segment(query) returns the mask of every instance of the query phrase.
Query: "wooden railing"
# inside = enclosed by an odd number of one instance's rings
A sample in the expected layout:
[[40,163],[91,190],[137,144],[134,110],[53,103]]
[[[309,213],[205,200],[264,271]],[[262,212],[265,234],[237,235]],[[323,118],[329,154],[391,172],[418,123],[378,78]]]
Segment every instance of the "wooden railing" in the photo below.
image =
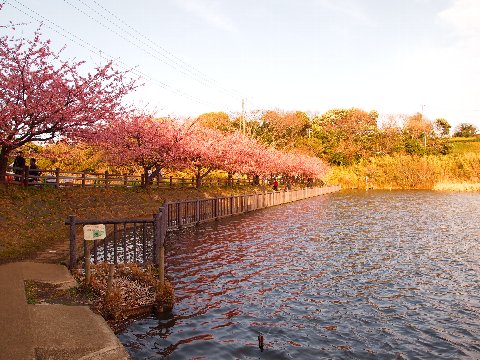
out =
[[225,197],[170,202],[165,204],[166,212],[168,217],[167,222],[167,227],[169,230],[176,229],[187,226],[192,226],[204,222],[218,219],[224,217],[240,214],[264,208],[283,204],[316,196],[340,190],[338,186],[328,186],[326,187],[305,188],[300,190],[271,192]]
[[77,266],[78,258],[77,226],[82,225],[91,225],[104,224],[109,234],[101,243],[95,239],[89,245],[87,240],[83,240],[83,258],[87,252],[87,247],[92,247],[94,263],[102,262],[119,263],[119,256],[122,262],[135,262],[145,265],[153,263],[158,265],[159,253],[160,249],[163,245],[167,230],[165,221],[166,217],[162,216],[164,208],[160,208],[159,212],[151,218],[123,219],[80,220],[71,214],[65,224],[70,226],[70,252],[69,267],[72,269]]
[[[134,219],[80,220],[73,215],[64,223],[70,226],[70,268],[76,267],[79,256],[77,254],[78,246],[76,234],[78,225],[87,225],[104,224],[111,229],[110,234],[102,243],[93,240],[93,262],[110,262],[116,264],[120,261],[126,262],[131,261],[145,265],[153,263],[157,266],[163,266],[163,250],[167,230],[174,230],[229,216],[237,215],[256,210],[335,192],[340,190],[340,186],[327,186],[289,191],[271,192],[235,196],[172,202],[164,204],[152,218]],[[87,252],[87,241],[83,241],[83,257]]]
[[[102,173],[62,171],[59,168],[55,169],[39,170],[41,175],[33,175],[27,165],[22,169],[8,169],[6,182],[26,186],[44,186],[67,187],[71,186],[84,187],[136,187],[145,185],[145,179],[144,175],[134,175],[110,173],[106,171]],[[176,177],[170,176],[166,177],[158,176],[150,180],[149,186],[159,188],[191,188],[196,187],[196,181],[194,177]],[[202,185],[207,186],[243,186],[252,184],[252,180],[243,178],[226,178],[208,177],[202,180]]]

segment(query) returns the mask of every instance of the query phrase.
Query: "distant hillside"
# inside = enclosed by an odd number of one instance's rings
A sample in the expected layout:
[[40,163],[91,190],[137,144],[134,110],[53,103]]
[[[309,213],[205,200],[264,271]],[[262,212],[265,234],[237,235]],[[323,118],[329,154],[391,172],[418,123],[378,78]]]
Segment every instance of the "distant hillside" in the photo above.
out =
[[450,151],[454,154],[460,154],[464,153],[479,152],[480,154],[480,136],[475,136],[477,137],[465,138],[452,138],[449,140],[451,145],[452,145],[452,150]]

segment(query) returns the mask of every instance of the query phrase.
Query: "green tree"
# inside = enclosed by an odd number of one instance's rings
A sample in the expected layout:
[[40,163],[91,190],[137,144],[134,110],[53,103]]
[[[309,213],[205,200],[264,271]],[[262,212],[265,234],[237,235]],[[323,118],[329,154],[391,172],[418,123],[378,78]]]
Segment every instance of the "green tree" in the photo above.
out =
[[453,136],[456,137],[472,137],[477,133],[477,129],[474,125],[467,123],[461,123],[456,129],[456,130]]
[[410,136],[412,138],[417,138],[425,136],[429,136],[433,130],[433,126],[432,122],[427,119],[420,113],[416,113],[416,114],[409,116],[406,118],[403,130],[405,134]]
[[334,130],[349,134],[350,135],[358,134],[377,129],[378,112],[374,110],[368,113],[363,110],[356,108],[352,108],[350,109],[333,109],[329,110],[320,116],[314,118],[313,122],[327,130]]
[[301,111],[293,112],[286,112],[275,110],[270,110],[263,113],[259,120],[259,125],[253,128],[254,130],[254,136],[263,142],[274,146],[281,149],[294,147],[295,143],[301,138],[307,135],[307,129],[310,128],[310,120],[307,114]]
[[208,112],[210,113],[205,113],[199,116],[197,120],[202,126],[219,130],[226,132],[231,132],[235,130],[235,127],[228,114],[224,112]]
[[360,159],[374,155],[378,150],[379,131],[377,126],[378,112],[374,111],[368,112],[355,108],[349,109],[332,109],[319,116],[315,117],[312,122],[313,136],[319,138],[323,145],[323,157],[333,164],[346,165],[356,162]]
[[434,128],[437,133],[442,137],[448,136],[450,133],[451,126],[446,119],[442,118],[439,118],[435,120],[434,124]]

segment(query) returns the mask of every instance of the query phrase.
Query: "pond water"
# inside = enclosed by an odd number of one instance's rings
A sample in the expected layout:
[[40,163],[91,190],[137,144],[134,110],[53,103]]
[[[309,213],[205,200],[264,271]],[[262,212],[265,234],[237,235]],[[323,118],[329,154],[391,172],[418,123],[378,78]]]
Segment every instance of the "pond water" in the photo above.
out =
[[[172,359],[293,359],[341,358],[346,359],[406,359],[421,358],[467,359],[480,358],[480,194],[419,191],[343,191],[212,223],[168,237],[166,257],[168,277],[174,282],[177,301],[173,313],[161,319],[150,317],[136,321],[118,336],[134,359],[154,359],[165,357]],[[259,348],[257,338],[260,333],[265,338],[263,351]]]

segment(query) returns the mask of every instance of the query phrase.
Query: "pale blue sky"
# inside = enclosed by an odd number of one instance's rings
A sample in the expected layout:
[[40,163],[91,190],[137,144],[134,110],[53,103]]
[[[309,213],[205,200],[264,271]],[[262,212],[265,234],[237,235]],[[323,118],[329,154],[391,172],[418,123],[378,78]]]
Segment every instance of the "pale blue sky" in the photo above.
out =
[[375,109],[382,114],[413,113],[422,111],[430,120],[443,116],[454,126],[461,122],[473,123],[480,129],[480,0],[157,0],[116,1],[110,0],[8,0],[0,15],[1,22],[28,23],[17,27],[16,34],[30,36],[41,18],[44,22],[43,33],[58,48],[66,44],[65,57],[87,60],[86,68],[113,58],[122,66],[133,67],[146,76],[145,86],[132,97],[134,101],[156,108],[161,115],[195,116],[208,111],[240,112],[243,96],[246,110],[267,109],[299,110],[320,113],[335,107],[359,107],[368,111]]

